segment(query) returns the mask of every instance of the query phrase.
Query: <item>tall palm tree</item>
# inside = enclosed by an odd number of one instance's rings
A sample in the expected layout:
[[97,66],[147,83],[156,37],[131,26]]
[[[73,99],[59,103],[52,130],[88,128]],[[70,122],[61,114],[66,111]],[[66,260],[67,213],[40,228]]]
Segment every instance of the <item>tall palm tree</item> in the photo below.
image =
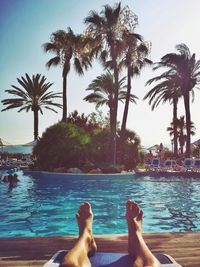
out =
[[19,108],[18,113],[24,110],[27,112],[31,110],[34,115],[34,140],[38,140],[38,122],[39,124],[38,115],[39,110],[42,115],[43,113],[42,108],[48,109],[57,113],[54,109],[54,107],[62,108],[62,105],[54,102],[56,98],[61,98],[60,93],[54,93],[49,90],[53,83],[46,82],[46,78],[40,74],[33,75],[31,80],[30,75],[26,74],[24,78],[22,75],[21,79],[17,78],[17,80],[21,87],[16,86],[12,84],[12,89],[4,90],[12,96],[12,98],[5,99],[1,102],[7,107],[1,110],[4,111],[15,108]]
[[104,63],[106,59],[110,58],[114,75],[114,82],[115,86],[114,97],[113,122],[111,130],[111,155],[112,163],[116,165],[116,134],[117,122],[118,100],[119,89],[118,87],[119,73],[118,68],[117,55],[118,55],[117,51],[119,47],[119,43],[121,42],[122,36],[123,31],[127,29],[130,25],[134,28],[137,23],[137,16],[129,16],[129,12],[123,13],[123,9],[121,9],[121,4],[119,3],[113,8],[109,5],[105,5],[103,10],[99,14],[95,11],[90,11],[89,16],[85,18],[85,22],[88,26],[86,31],[89,36],[93,38],[94,42],[94,46],[97,54],[100,54],[100,58]]
[[131,84],[131,79],[133,76],[140,75],[141,69],[145,66],[152,63],[147,57],[150,51],[148,46],[147,45],[143,40],[142,36],[138,34],[132,33],[128,31],[127,31],[123,33],[123,35],[125,54],[122,63],[127,69],[127,95],[124,108],[122,123],[121,127],[120,140],[121,148],[123,148],[123,144],[125,136],[126,125],[127,121],[130,98],[130,97],[132,85]]
[[90,31],[92,31],[95,40],[99,45],[95,48],[97,48],[97,53],[100,52],[101,54],[100,56],[103,60],[108,53],[111,59],[114,72],[115,83],[114,100],[114,109],[112,113],[113,118],[112,119],[113,121],[111,131],[111,151],[112,163],[116,165],[116,130],[117,124],[118,94],[118,80],[119,78],[117,62],[116,47],[117,39],[117,27],[119,20],[121,8],[120,2],[114,9],[108,5],[104,5],[104,10],[99,14],[94,11],[90,11],[90,15],[85,18],[85,23],[89,25]]
[[[152,110],[154,110],[160,103],[171,102],[169,103],[173,105],[173,132],[174,138],[173,136],[174,144],[174,156],[176,157],[178,153],[178,144],[177,123],[177,117],[178,101],[181,96],[181,93],[176,75],[175,75],[169,71],[167,71],[162,74],[151,79],[147,81],[146,85],[150,85],[154,82],[159,82],[161,83],[157,83],[151,90],[150,88],[149,92],[144,96],[144,100],[149,98],[149,104],[152,105]],[[156,66],[154,69],[157,69],[157,64]]]
[[86,47],[88,40],[82,36],[84,35],[77,35],[75,34],[69,26],[67,32],[63,30],[59,30],[53,33],[52,33],[50,42],[48,42],[43,45],[45,52],[50,52],[55,54],[56,56],[50,59],[46,64],[49,69],[51,66],[55,66],[62,65],[63,91],[63,110],[62,121],[65,122],[67,121],[67,77],[69,73],[71,66],[73,60],[73,65],[76,72],[81,76],[84,72],[84,68],[86,71],[90,65],[91,67],[91,58]]
[[179,87],[184,100],[185,111],[186,123],[187,136],[186,145],[186,156],[190,158],[190,145],[191,139],[190,124],[191,120],[190,107],[190,94],[193,93],[193,89],[200,83],[200,60],[196,60],[196,57],[194,53],[192,55],[188,47],[184,44],[180,44],[176,46],[178,53],[171,53],[167,54],[163,57],[162,58],[160,63],[157,67],[168,67],[172,73],[177,76],[177,80],[179,80]]
[[[115,101],[115,85],[114,78],[110,71],[106,71],[108,72],[99,76],[91,82],[87,89],[85,89],[93,92],[91,93],[84,98],[85,101],[96,104],[96,108],[98,108],[101,106],[106,105],[109,107],[110,119],[110,126],[111,130],[113,127],[113,123],[115,123],[113,117]],[[125,77],[119,80],[119,82],[118,89],[119,87],[118,101],[122,101],[126,99],[127,95],[126,86],[124,86],[125,81]],[[131,94],[130,95],[130,101],[136,103],[136,101],[137,97],[135,95]]]

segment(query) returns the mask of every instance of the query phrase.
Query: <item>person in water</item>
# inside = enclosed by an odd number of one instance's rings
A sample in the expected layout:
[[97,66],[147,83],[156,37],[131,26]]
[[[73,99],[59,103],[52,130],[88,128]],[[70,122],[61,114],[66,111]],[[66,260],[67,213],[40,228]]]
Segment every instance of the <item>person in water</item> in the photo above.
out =
[[8,178],[10,176],[9,180],[7,181],[9,181],[8,190],[8,191],[12,191],[12,189],[16,187],[19,181],[17,174],[13,174],[15,175],[9,175]]
[[[90,203],[86,202],[80,205],[79,209],[76,215],[77,220],[79,229],[79,237],[73,248],[67,253],[59,267],[91,267],[89,256],[93,255],[96,252],[97,248],[93,235],[92,231],[93,215]],[[126,217],[128,228],[128,252],[133,260],[133,267],[159,267],[161,266],[159,262],[151,252],[144,240],[142,234],[142,223],[143,213],[137,203],[129,199],[126,203]]]

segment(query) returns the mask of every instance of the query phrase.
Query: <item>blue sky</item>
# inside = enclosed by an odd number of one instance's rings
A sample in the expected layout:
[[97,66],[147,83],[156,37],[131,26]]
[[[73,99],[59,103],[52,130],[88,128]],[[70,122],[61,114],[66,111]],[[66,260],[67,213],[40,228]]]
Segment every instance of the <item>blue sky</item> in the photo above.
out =
[[[65,30],[69,25],[75,33],[81,33],[86,28],[82,21],[88,14],[90,10],[100,11],[105,4],[113,5],[116,1],[89,0],[81,1],[76,0],[72,1],[66,0],[0,0],[0,49],[1,53],[0,60],[0,100],[8,97],[4,90],[9,89],[11,84],[17,85],[16,77],[20,77],[27,73],[30,75],[40,73],[46,76],[49,82],[55,82],[51,89],[57,92],[62,91],[61,67],[52,68],[49,70],[45,67],[45,63],[53,56],[42,51],[42,44],[48,41],[52,32],[61,29]],[[199,16],[200,4],[199,0],[170,0],[166,1],[154,0],[121,0],[122,6],[128,5],[138,16],[139,22],[136,32],[142,34],[145,40],[152,42],[151,59],[156,62],[165,54],[171,52],[175,52],[175,44],[184,43],[188,45],[192,53],[196,53],[197,59],[200,59],[200,22]],[[170,143],[170,139],[166,129],[169,125],[172,119],[172,107],[168,104],[162,105],[152,112],[147,102],[142,100],[149,88],[145,86],[146,81],[151,78],[156,74],[150,68],[146,68],[139,77],[132,80],[132,92],[138,96],[139,100],[137,105],[131,104],[128,120],[128,127],[137,132],[141,139],[143,145],[152,145],[156,143]],[[11,111],[0,112],[0,137],[13,144],[21,144],[33,140],[33,114],[24,112],[18,113],[16,109]],[[104,72],[99,63],[96,61],[93,68],[86,72],[84,76],[80,77],[72,69],[69,75],[68,82],[68,107],[70,112],[76,109],[81,113],[89,114],[90,112],[95,111],[94,105],[84,102],[83,99],[87,94],[85,90],[92,79]],[[44,115],[39,117],[39,136],[48,127],[61,119],[62,114],[61,109],[57,114],[44,110]],[[200,93],[196,90],[194,103],[191,106],[192,121],[196,124],[196,135],[192,140],[200,139],[200,123],[199,119]],[[179,116],[184,115],[184,111],[183,102],[179,103]],[[120,105],[118,119],[121,120],[123,109]],[[109,110],[102,108],[105,114]],[[0,109],[4,108],[0,102]]]

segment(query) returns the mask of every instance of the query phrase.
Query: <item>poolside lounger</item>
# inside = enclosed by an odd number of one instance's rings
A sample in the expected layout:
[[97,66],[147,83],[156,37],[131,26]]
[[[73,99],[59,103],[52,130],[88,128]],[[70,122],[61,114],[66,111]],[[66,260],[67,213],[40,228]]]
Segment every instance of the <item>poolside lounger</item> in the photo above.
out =
[[173,168],[176,164],[176,161],[174,160],[167,160],[164,162],[163,169],[164,170],[173,170]]
[[192,170],[193,166],[193,159],[191,158],[185,158],[184,161],[183,166],[183,170],[188,171],[188,170]]
[[196,158],[195,160],[194,158],[193,169],[195,171],[200,171],[200,158]]
[[158,170],[160,167],[160,159],[158,158],[153,158],[150,165],[150,170]]
[[[95,255],[90,258],[91,263],[93,267],[101,267],[99,266],[106,267],[132,267],[133,265],[130,258],[127,254],[123,253],[97,252]],[[177,263],[173,258],[167,255],[163,254],[156,254],[158,253],[154,254],[158,260],[159,260],[163,267],[183,267]],[[59,267],[60,264],[65,255],[66,255],[67,251],[61,250],[63,251],[59,251],[53,255],[53,257],[42,267]]]

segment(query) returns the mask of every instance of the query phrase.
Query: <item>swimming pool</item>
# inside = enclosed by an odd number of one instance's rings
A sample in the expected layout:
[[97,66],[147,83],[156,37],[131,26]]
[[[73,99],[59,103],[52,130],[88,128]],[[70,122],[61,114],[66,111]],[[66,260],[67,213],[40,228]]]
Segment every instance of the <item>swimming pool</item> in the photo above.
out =
[[159,177],[153,178],[148,176],[144,177],[133,175],[97,176],[93,175],[85,177],[79,176],[70,176],[51,174],[38,174],[33,176],[23,175],[23,173],[19,173],[19,177],[20,181],[17,187],[8,193],[8,184],[0,183],[0,237],[42,236],[71,235],[78,235],[78,230],[75,215],[80,204],[85,201],[91,202],[94,213],[94,234],[114,234],[127,232],[125,217],[125,203],[127,199],[133,199],[140,204],[144,212],[144,219],[143,226],[144,232],[179,232],[200,230],[200,179],[196,178],[167,177]]

